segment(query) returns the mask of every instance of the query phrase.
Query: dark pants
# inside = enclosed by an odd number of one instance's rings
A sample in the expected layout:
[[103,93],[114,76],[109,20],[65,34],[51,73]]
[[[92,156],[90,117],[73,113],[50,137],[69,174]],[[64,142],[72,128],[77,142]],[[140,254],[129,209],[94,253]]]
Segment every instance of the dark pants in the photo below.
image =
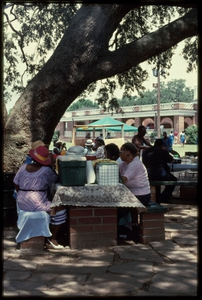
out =
[[[150,180],[167,181],[177,181],[177,178],[172,174],[168,171],[163,169],[158,169],[154,170],[148,170],[148,175]],[[163,202],[163,200],[165,201],[169,200],[172,195],[172,193],[175,187],[175,185],[171,185],[169,186],[165,186],[165,188],[163,192],[161,193],[160,194],[156,202],[159,203]]]
[[146,195],[136,195],[136,197],[143,205],[147,206],[150,201],[151,197],[151,193],[150,193]]

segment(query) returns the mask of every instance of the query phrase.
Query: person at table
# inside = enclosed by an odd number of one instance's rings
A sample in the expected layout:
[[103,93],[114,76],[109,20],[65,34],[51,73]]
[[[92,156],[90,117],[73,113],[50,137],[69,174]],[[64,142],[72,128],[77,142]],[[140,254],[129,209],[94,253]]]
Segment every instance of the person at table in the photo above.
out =
[[166,130],[164,133],[163,131],[163,137],[162,139],[165,145],[166,150],[170,153],[175,156],[176,154],[179,158],[180,156],[180,155],[177,151],[173,150],[172,145],[173,147],[173,141],[171,137],[167,135],[167,134]]
[[86,140],[91,139],[90,131],[89,133],[88,131],[85,137]]
[[[32,141],[31,148],[31,149],[35,149],[40,146],[44,146],[48,149],[49,149],[49,145],[44,143],[42,140],[37,140],[33,142]],[[28,152],[28,154],[26,156],[24,163],[25,164],[31,164],[33,161],[32,157],[31,157]],[[53,156],[53,155],[49,150],[49,157],[51,161],[51,165],[55,170],[55,162]],[[14,192],[13,196],[16,200],[17,197],[17,193],[15,189]]]
[[129,142],[122,144],[120,151],[120,157],[122,161],[122,162],[119,166],[120,174],[122,178],[123,182],[128,188],[138,199],[143,205],[147,205],[150,201],[151,195],[149,180],[147,170],[145,166],[139,158],[138,153],[138,151],[134,144],[130,142]]
[[106,136],[105,139],[110,139],[111,137],[111,133],[109,132],[108,131]]
[[108,159],[113,160],[119,163],[123,162],[122,161],[120,157],[120,153],[119,148],[115,143],[112,143],[105,145],[105,157]]
[[[148,206],[151,198],[151,194],[149,181],[147,171],[144,165],[140,159],[139,160],[138,151],[134,144],[130,142],[122,144],[120,151],[120,157],[122,161],[119,166],[120,175],[122,179],[123,184],[130,190],[143,205]],[[121,208],[123,207],[117,209],[118,226],[123,226],[133,230],[132,224],[137,222],[137,215],[138,214],[134,215],[134,211],[129,208]]]
[[138,132],[137,134],[133,136],[132,141],[132,142],[138,150],[138,155],[140,152],[140,150],[144,150],[150,147],[151,147],[151,146],[150,142],[146,139],[143,137],[147,134],[145,126],[141,125],[138,128]]
[[100,134],[95,140],[95,141],[101,139],[103,140],[103,134],[101,132]]
[[94,144],[93,149],[95,152],[96,159],[100,159],[103,158],[104,160],[105,156],[105,150],[104,152],[105,143],[103,139],[97,138],[95,141],[95,146]]
[[52,154],[55,156],[57,156],[61,154],[62,148],[63,143],[61,141],[57,141],[55,144],[55,146],[52,151]]
[[[173,156],[167,151],[164,143],[162,139],[156,139],[154,146],[144,151],[142,157],[142,161],[146,168],[148,173],[149,179],[149,180],[168,181],[177,181],[177,179],[170,171],[170,167],[169,169],[168,163],[172,163],[173,159]],[[157,202],[160,203],[166,200],[166,201],[170,199],[172,195],[172,193],[175,187],[175,185],[170,185],[172,186],[165,186],[164,190],[160,195],[159,199],[157,199]]]
[[94,144],[92,140],[93,139],[88,139],[85,143],[85,147],[84,148],[86,155],[89,153],[90,153],[94,152],[93,148]]
[[[61,225],[66,222],[66,210],[63,205],[55,208],[50,207],[51,203],[50,194],[49,192],[52,185],[54,183],[58,180],[58,176],[52,168],[48,149],[44,146],[40,146],[35,149],[30,149],[29,154],[33,160],[31,164],[23,164],[19,169],[15,176],[13,181],[17,192],[17,199],[16,199],[18,208],[23,211],[29,212],[46,211],[50,216],[51,231],[52,235],[50,239],[48,239],[46,244],[47,248],[56,249],[60,249],[64,247],[58,244],[56,237],[58,231]],[[39,228],[42,224],[38,224]]]

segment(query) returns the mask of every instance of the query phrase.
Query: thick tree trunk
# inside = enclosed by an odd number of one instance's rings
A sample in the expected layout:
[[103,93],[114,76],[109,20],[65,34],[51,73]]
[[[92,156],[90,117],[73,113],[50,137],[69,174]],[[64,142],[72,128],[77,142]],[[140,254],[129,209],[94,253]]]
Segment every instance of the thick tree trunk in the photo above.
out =
[[[16,171],[22,163],[30,147],[31,142],[36,140],[41,139],[46,143],[50,142],[55,128],[67,108],[87,87],[91,83],[103,78],[106,78],[125,71],[154,55],[168,49],[188,36],[192,36],[197,34],[197,21],[195,9],[190,13],[179,21],[168,25],[151,34],[123,47],[123,48],[113,52],[108,51],[109,40],[120,21],[129,10],[135,7],[128,5],[83,5],[75,16],[54,53],[47,62],[42,69],[30,82],[21,96],[16,103],[8,120],[5,126],[4,134],[3,161],[3,171]],[[158,46],[154,46],[153,41],[159,36]],[[166,35],[166,39],[161,37]],[[176,26],[178,29],[176,33]]]

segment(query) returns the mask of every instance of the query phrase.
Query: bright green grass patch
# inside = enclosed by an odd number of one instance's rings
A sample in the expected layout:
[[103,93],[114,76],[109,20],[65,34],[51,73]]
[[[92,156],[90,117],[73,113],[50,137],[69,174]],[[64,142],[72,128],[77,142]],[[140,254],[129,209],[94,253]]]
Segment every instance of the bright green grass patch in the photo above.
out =
[[179,143],[179,145],[177,144],[178,145],[173,145],[173,150],[177,151],[180,155],[181,157],[185,155],[185,152],[197,152],[198,150],[198,145],[195,145],[185,144],[184,147],[181,147]]

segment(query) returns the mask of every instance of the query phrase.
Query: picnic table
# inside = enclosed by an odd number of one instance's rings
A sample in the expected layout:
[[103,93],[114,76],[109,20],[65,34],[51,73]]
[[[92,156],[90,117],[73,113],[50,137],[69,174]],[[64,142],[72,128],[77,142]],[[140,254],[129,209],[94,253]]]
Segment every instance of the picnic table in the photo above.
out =
[[181,164],[177,163],[169,163],[168,165],[170,168],[171,172],[174,172],[188,170],[196,170],[194,171],[198,170],[198,164],[196,163],[179,163]]
[[120,183],[117,185],[106,185],[90,184],[86,184],[83,186],[63,186],[58,182],[55,186],[55,194],[52,201],[51,207],[54,207],[62,205],[73,206],[80,206],[87,207],[85,206],[108,207],[132,207],[137,208],[138,212],[146,211],[145,207],[131,192],[126,186]]
[[68,217],[69,243],[71,249],[93,248],[99,246],[112,246],[117,245],[117,208],[122,207],[130,207],[130,209],[139,213],[143,213],[147,211],[147,209],[131,192],[127,187],[122,184],[115,185],[103,186],[96,184],[87,184],[83,186],[63,186],[59,184],[56,184],[55,189],[56,191],[52,201],[51,207],[56,207],[60,205],[64,205],[67,206]]

